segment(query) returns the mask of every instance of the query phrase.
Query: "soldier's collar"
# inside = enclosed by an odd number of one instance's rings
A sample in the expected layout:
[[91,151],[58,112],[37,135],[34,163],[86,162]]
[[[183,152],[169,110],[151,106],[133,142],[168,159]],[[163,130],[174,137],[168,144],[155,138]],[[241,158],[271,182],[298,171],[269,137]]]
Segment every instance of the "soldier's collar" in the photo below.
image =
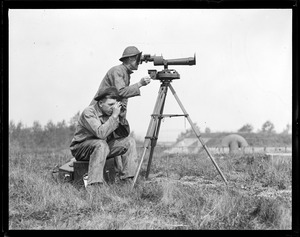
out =
[[100,107],[98,102],[97,102],[92,106],[94,106],[96,113],[97,111],[97,116],[100,117],[101,117],[105,116],[102,111]]
[[126,64],[122,64],[126,69],[130,75],[131,74],[134,72],[126,65]]

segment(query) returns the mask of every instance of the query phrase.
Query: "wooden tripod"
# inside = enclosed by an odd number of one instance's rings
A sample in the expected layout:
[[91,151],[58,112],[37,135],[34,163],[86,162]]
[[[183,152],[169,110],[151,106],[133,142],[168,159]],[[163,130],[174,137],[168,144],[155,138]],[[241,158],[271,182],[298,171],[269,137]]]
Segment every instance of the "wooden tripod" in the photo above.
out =
[[[197,128],[193,123],[180,100],[171,84],[172,80],[169,80],[161,80],[161,84],[156,102],[153,113],[151,116],[151,118],[143,146],[144,148],[142,156],[135,174],[133,182],[132,187],[133,188],[136,182],[138,176],[147,150],[151,147],[150,152],[147,168],[146,174],[146,178],[148,178],[152,161],[155,146],[156,146],[160,128],[161,120],[165,117],[185,116],[189,122],[196,136],[199,140],[205,150],[219,173],[226,184],[228,183],[222,172],[215,161],[201,137],[200,132]],[[163,114],[164,107],[168,89],[169,87],[184,114],[179,115],[173,114]]]

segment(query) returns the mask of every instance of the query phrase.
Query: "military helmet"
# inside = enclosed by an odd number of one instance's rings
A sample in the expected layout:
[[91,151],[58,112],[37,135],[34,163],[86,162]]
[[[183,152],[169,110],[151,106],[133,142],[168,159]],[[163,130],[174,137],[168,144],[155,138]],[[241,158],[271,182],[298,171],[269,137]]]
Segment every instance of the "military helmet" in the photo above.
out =
[[121,58],[118,60],[123,61],[123,59],[129,57],[137,55],[141,55],[143,53],[141,52],[134,46],[129,46],[127,47],[126,47],[123,53]]

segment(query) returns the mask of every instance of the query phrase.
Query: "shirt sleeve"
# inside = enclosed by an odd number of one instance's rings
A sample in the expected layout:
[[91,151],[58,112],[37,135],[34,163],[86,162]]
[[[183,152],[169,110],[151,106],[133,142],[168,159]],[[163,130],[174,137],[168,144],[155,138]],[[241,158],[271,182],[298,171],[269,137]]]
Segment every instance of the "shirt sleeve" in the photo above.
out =
[[93,111],[86,110],[82,115],[81,121],[83,126],[91,133],[96,137],[102,140],[106,140],[106,139],[112,132],[118,128],[119,124],[119,118],[114,119],[111,115],[105,123],[102,123],[95,113],[91,112]]
[[138,83],[126,86],[125,78],[124,77],[123,73],[119,70],[113,70],[110,76],[113,82],[114,86],[118,89],[120,96],[125,97],[123,98],[128,98],[140,95],[140,90],[138,84]]

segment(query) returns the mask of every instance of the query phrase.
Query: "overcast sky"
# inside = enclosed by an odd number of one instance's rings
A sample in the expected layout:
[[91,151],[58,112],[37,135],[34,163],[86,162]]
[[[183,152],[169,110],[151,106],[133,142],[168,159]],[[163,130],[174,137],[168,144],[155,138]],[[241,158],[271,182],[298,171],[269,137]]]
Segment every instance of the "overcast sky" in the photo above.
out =
[[[114,9],[19,10],[9,10],[9,120],[21,121],[28,126],[32,126],[34,120],[44,125],[51,120],[56,123],[66,119],[67,123],[76,113],[88,106],[106,72],[112,67],[121,63],[119,60],[125,47],[133,45],[146,54],[161,55],[166,59],[192,57],[196,52],[196,66],[168,66],[180,73],[181,79],[172,81],[173,87],[191,118],[200,128],[202,132],[208,127],[213,131],[236,131],[248,122],[253,126],[255,131],[261,128],[262,124],[268,120],[274,123],[276,132],[282,132],[286,125],[292,123],[292,10],[288,9]],[[127,117],[132,129],[141,139],[145,136],[160,84],[156,79],[147,86],[141,88],[141,96],[129,99]],[[183,117],[178,118],[167,118],[162,122],[159,141],[175,140],[179,133],[191,127]],[[155,66],[151,62],[140,65],[139,70],[131,74],[131,83],[135,83],[147,74],[148,69],[162,70],[163,66]],[[169,90],[165,107],[165,113],[183,113]]]

